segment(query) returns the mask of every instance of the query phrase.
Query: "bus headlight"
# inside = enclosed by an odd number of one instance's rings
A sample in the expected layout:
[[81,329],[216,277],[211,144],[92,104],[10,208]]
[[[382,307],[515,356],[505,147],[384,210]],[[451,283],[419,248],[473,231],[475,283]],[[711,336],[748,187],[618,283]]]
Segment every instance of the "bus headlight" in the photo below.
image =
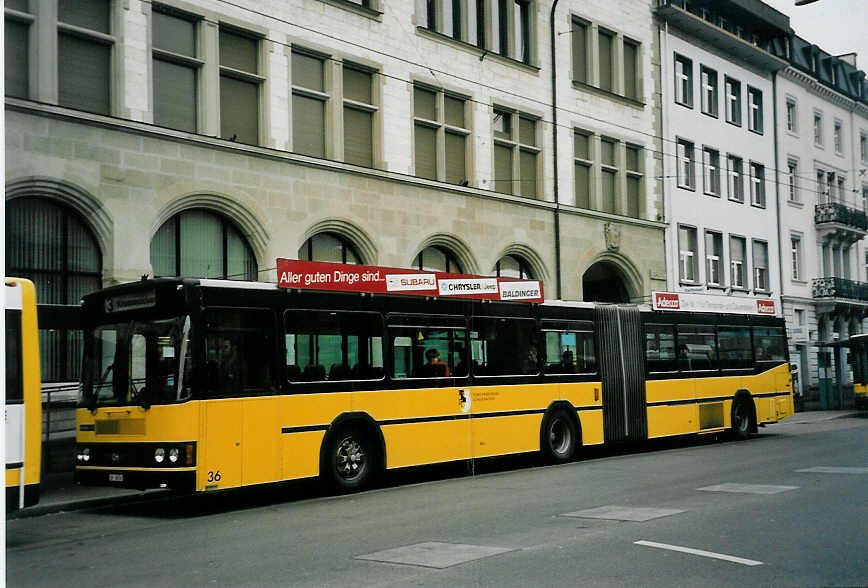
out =
[[161,463],[164,461],[165,457],[165,452],[164,448],[160,447],[156,449],[154,454],[154,458],[157,463]]
[[179,452],[178,448],[171,448],[169,452],[169,461],[173,463],[177,462],[179,458]]
[[77,457],[78,462],[88,462],[90,459],[90,448],[83,448],[78,452]]

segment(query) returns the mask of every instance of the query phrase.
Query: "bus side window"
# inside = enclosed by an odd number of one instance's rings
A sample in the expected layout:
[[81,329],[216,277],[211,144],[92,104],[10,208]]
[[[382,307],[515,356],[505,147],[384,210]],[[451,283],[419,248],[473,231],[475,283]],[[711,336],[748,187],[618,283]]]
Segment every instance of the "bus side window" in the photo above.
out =
[[646,363],[648,372],[670,372],[677,371],[675,347],[675,329],[673,325],[652,324],[648,324],[645,331],[646,343]]
[[784,361],[786,358],[786,344],[783,329],[775,327],[769,327],[765,328],[757,327],[753,327],[754,343],[754,352],[757,361]]
[[[509,375],[534,375],[539,373],[539,364],[537,348],[537,328],[535,322],[531,319],[490,317],[474,317],[471,344],[476,375],[494,376]],[[474,335],[479,338],[474,340]]]
[[747,369],[752,367],[753,363],[753,353],[751,341],[751,333],[749,327],[728,326],[719,326],[718,331],[720,362],[721,369]]
[[272,312],[265,310],[211,309],[206,312],[205,350],[206,354],[205,379],[208,395],[217,397],[266,394],[272,392],[272,362],[274,354],[274,322]]
[[703,371],[716,370],[718,365],[716,337],[714,327],[704,325],[694,326],[678,325],[679,364],[682,371]]
[[420,326],[389,325],[389,336],[393,351],[392,377],[397,379],[414,378],[462,377],[467,375],[466,346],[466,331],[462,328],[428,328]]

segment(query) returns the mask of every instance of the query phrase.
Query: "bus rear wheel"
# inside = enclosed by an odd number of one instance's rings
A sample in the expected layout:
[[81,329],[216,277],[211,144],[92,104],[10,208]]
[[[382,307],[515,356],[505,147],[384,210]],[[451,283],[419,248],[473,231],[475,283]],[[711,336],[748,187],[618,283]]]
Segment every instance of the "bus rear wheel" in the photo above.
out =
[[347,492],[358,490],[369,484],[372,478],[374,467],[374,449],[369,437],[360,427],[347,427],[340,430],[331,440],[328,447],[326,469],[327,480],[331,486],[340,491]]
[[736,400],[732,409],[731,422],[731,432],[734,438],[738,440],[748,439],[750,435],[752,424],[752,413],[749,402],[743,398]]
[[569,461],[575,454],[578,437],[577,427],[567,412],[562,409],[558,409],[551,413],[545,420],[542,433],[542,450],[548,461],[555,463],[563,463]]

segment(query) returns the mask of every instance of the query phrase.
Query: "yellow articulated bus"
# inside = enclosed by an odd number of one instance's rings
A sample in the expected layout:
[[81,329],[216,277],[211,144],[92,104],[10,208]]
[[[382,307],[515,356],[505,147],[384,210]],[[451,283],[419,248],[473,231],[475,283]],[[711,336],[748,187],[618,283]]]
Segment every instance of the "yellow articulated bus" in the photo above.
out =
[[42,408],[35,287],[29,280],[18,278],[4,278],[4,297],[6,338],[5,401],[6,512],[37,504],[39,497],[41,464]]
[[[264,283],[160,278],[110,288],[84,297],[85,349],[81,404],[77,411],[76,477],[83,484],[206,491],[320,476],[339,490],[360,489],[386,469],[539,451],[549,462],[566,462],[583,447],[608,443],[634,443],[674,435],[730,432],[745,439],[760,426],[794,414],[783,319],[765,316],[659,311],[647,307],[564,303],[503,302],[534,288],[517,283],[478,286],[500,292],[500,300],[322,291]],[[421,290],[428,279],[407,272],[394,287]],[[438,291],[477,291],[471,280],[454,280]],[[365,275],[374,280],[383,278],[372,269]]]
[[846,341],[840,343],[841,346],[846,347],[850,349],[850,362],[852,366],[853,374],[853,387],[854,405],[857,410],[868,410],[868,334],[853,335]]

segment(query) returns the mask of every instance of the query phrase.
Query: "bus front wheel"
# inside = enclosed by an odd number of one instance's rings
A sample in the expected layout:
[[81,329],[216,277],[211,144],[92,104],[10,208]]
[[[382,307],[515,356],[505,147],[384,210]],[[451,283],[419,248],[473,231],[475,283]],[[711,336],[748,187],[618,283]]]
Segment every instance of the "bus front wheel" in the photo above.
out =
[[370,438],[361,428],[352,426],[341,429],[330,441],[327,454],[327,472],[328,480],[335,489],[347,492],[357,490],[366,486],[371,480],[374,468],[374,450]]
[[543,452],[548,461],[556,463],[561,463],[569,461],[575,453],[578,437],[577,427],[566,411],[559,409],[554,411],[546,418],[542,434],[542,446]]

